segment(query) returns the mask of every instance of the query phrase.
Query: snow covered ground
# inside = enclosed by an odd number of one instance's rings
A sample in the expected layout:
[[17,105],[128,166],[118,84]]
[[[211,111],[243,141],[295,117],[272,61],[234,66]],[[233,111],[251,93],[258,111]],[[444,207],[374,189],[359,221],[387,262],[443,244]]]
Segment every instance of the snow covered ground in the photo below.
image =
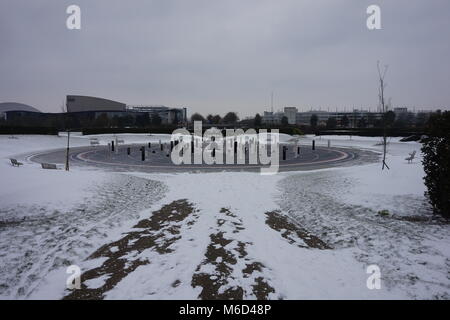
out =
[[[0,135],[0,298],[15,299],[105,298],[110,299],[210,299],[214,298],[275,299],[450,299],[450,226],[433,218],[425,199],[419,142],[402,143],[396,138],[390,138],[387,162],[391,169],[381,171],[381,163],[303,172],[286,172],[273,176],[263,176],[257,173],[234,172],[162,174],[130,173],[112,173],[90,168],[77,168],[68,172],[61,170],[42,170],[37,164],[26,163],[20,168],[11,167],[7,158],[17,154],[65,147],[65,137],[37,136],[18,136],[16,140]],[[330,139],[333,146],[354,147],[380,151],[379,138],[338,136],[320,137],[306,136],[300,141],[309,145],[314,138],[317,145],[326,145]],[[66,267],[72,264],[78,265],[82,271],[82,289],[75,293],[65,289],[67,276]],[[367,266],[377,264],[381,272],[381,289],[369,290],[367,286]],[[126,143],[165,139],[170,136],[124,135]],[[71,137],[72,146],[89,145],[89,137]],[[419,154],[410,165],[405,159],[414,149]],[[113,135],[99,135],[99,139],[103,145],[112,139]],[[377,214],[381,210],[388,210],[388,215]]]

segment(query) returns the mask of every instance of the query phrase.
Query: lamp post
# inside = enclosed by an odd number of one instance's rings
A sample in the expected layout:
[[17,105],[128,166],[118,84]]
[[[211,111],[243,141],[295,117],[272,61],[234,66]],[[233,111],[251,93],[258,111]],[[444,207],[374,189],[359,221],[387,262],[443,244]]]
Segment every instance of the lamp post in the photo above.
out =
[[69,171],[69,146],[70,136],[70,132],[68,129],[67,134],[67,140],[66,157],[66,161],[65,170],[68,171]]

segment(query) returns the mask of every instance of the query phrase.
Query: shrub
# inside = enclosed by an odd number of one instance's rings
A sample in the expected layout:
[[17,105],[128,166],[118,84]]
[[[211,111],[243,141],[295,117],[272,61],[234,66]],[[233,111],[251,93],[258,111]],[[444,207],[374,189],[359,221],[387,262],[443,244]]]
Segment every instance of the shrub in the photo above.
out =
[[445,111],[447,112],[434,114],[430,119],[427,126],[427,131],[429,138],[425,140],[422,149],[424,155],[423,160],[423,165],[426,175],[424,178],[427,189],[426,195],[433,208],[434,212],[442,215],[446,217],[450,217],[450,111]]
[[295,127],[292,131],[293,135],[301,135],[299,136],[303,135],[303,133],[300,129],[296,128]]

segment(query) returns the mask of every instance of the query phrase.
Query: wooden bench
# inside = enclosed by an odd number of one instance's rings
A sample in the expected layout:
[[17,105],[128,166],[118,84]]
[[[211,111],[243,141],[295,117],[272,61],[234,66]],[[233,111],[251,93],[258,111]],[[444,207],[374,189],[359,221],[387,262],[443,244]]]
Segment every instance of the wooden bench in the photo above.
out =
[[23,165],[23,163],[17,161],[17,159],[10,158],[12,159],[10,159],[12,166],[16,166],[20,167],[18,166]]
[[45,163],[41,163],[42,169],[57,169],[57,168],[56,164]]
[[416,151],[414,151],[408,155],[410,156],[404,159],[408,161],[408,163],[412,163],[412,161],[415,157]]

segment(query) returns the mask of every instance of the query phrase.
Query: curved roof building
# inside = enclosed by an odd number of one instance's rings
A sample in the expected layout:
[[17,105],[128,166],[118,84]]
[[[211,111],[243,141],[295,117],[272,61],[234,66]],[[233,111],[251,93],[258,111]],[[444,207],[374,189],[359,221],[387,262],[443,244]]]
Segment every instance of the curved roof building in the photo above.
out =
[[123,103],[111,100],[95,97],[87,96],[71,95],[67,95],[66,102],[67,112],[73,112],[106,111],[114,112],[121,111],[126,111],[126,105]]
[[0,113],[8,112],[12,111],[16,111],[35,112],[42,112],[37,109],[31,106],[25,104],[13,102],[3,102],[5,103],[0,103]]

